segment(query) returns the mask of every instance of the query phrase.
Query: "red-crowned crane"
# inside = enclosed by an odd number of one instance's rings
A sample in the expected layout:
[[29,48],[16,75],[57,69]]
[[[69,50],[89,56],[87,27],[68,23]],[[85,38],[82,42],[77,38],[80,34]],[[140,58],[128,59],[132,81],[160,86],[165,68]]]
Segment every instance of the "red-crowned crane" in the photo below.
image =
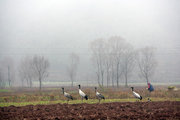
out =
[[101,94],[98,92],[97,93],[97,88],[95,86],[95,90],[96,96],[98,99],[100,104],[100,100],[103,99],[105,100],[105,97]]
[[137,93],[134,91],[134,87],[131,87],[134,97],[139,99],[142,100],[142,96],[141,96]]
[[62,86],[62,91],[64,96],[67,98],[67,104],[69,101],[69,99],[73,100],[73,98],[69,93],[65,92],[64,93],[64,88]]
[[82,103],[84,98],[87,100],[88,100],[88,96],[81,90],[81,86],[79,85],[78,84],[79,88],[79,94],[81,97]]

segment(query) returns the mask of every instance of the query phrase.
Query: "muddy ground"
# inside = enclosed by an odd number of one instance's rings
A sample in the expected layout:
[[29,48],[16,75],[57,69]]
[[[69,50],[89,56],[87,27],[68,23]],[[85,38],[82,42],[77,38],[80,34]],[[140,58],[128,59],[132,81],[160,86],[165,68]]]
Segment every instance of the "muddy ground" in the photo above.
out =
[[17,120],[21,119],[22,120],[30,120],[28,119],[37,120],[48,119],[59,120],[59,119],[63,120],[67,119],[78,120],[84,119],[89,120],[101,119],[102,120],[107,119],[111,120],[124,119],[153,119],[151,120],[159,119],[163,120],[164,119],[177,120],[175,119],[180,120],[180,102],[173,102],[168,101],[164,102],[132,102],[114,103],[92,104],[74,104],[70,105],[66,104],[41,105],[37,105],[35,106],[31,105],[20,107],[11,106],[7,107],[0,107],[0,119],[2,120],[9,119],[13,120],[13,119]]

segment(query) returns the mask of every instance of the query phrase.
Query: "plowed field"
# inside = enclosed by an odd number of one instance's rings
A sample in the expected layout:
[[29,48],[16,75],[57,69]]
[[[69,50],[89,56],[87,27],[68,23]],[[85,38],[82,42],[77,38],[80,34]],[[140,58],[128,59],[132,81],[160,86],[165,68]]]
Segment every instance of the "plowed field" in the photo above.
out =
[[79,120],[83,119],[90,120],[100,119],[102,120],[107,119],[111,120],[124,119],[142,119],[140,120],[149,119],[155,120],[160,119],[167,119],[180,120],[180,102],[174,102],[167,101],[163,102],[128,102],[114,103],[92,104],[63,104],[41,105],[34,105],[36,106],[31,105],[20,107],[11,106],[7,107],[1,107],[0,110],[0,119],[2,120],[9,119],[14,120],[12,119],[30,120],[28,119],[36,120],[47,119],[60,120],[58,119],[64,120],[68,119]]

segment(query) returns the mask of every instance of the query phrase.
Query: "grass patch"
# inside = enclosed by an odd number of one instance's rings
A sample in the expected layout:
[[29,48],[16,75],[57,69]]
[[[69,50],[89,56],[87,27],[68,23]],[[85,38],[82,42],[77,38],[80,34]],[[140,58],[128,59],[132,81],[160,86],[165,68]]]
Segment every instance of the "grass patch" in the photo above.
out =
[[0,92],[13,92],[9,89],[0,89]]
[[[62,104],[67,103],[66,99],[62,93],[62,92],[61,88],[45,88],[41,91],[40,92],[38,88],[13,88],[9,89],[0,89],[0,107],[8,106],[12,105],[17,106],[34,105],[41,104],[54,104],[58,103]],[[180,101],[180,90],[179,87],[177,91],[168,91],[166,87],[162,88],[161,87],[157,87],[155,91],[151,93],[150,93],[143,87],[136,87],[136,92],[138,92],[143,98],[142,102],[146,102],[148,97],[150,97],[152,101]],[[105,96],[106,100],[102,100],[101,103],[118,102],[134,102],[138,100],[134,98],[134,97],[131,90],[128,88],[98,88],[98,92],[102,93]],[[94,104],[94,103],[98,103],[98,101],[95,96],[94,87],[82,87],[83,91],[88,95],[89,99],[87,102],[85,99],[83,103]],[[69,101],[69,104],[80,104],[81,102],[79,94],[77,88],[66,87],[66,91],[72,95],[74,99],[73,101]]]
[[[42,101],[26,102],[6,102],[0,103],[0,107],[5,107],[13,105],[14,106],[19,106],[34,105],[39,105],[39,104],[43,105],[54,104],[58,104],[56,103],[64,104],[68,102],[65,100],[58,100],[56,101]],[[138,100],[134,98],[134,99],[132,98],[130,99],[111,99],[101,100],[101,103],[105,103],[120,102],[134,102],[138,101]],[[180,98],[151,98],[152,101],[180,101]],[[98,100],[96,99],[90,99],[86,101],[86,100],[83,101],[83,103],[92,104],[98,103]],[[82,102],[81,100],[72,100],[74,101],[69,101],[69,104],[81,104]],[[143,102],[147,102],[147,98],[145,98],[141,101]]]

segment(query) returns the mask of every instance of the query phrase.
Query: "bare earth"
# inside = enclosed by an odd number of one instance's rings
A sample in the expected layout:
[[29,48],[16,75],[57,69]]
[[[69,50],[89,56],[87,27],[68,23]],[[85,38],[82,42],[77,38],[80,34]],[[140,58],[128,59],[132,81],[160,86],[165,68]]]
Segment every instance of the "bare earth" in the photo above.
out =
[[62,104],[42,105],[37,105],[35,106],[31,105],[20,107],[11,106],[9,107],[0,107],[0,119],[2,120],[9,119],[14,120],[12,119],[20,120],[18,119],[25,120],[30,120],[28,119],[36,120],[47,119],[60,120],[58,119],[64,120],[68,119],[75,120],[82,120],[80,119],[91,120],[100,119],[102,120],[107,119],[111,120],[124,119],[142,119],[140,120],[149,119],[155,120],[159,119],[163,120],[164,119],[176,120],[180,120],[180,102],[174,102],[167,101],[163,102],[130,102],[114,103],[92,104],[74,104],[70,105],[66,104]]

